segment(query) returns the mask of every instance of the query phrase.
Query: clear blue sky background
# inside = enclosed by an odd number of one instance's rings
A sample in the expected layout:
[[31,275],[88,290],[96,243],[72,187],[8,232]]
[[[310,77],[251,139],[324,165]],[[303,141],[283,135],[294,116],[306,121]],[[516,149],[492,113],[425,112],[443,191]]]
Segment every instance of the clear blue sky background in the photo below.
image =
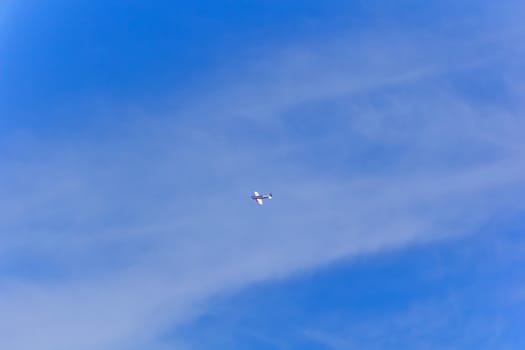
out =
[[[374,349],[524,349],[525,295],[525,202],[525,74],[524,5],[518,1],[297,1],[125,1],[7,0],[0,6],[0,349],[111,350],[306,349],[311,350]],[[260,208],[248,199],[252,191],[273,192],[275,198]]]

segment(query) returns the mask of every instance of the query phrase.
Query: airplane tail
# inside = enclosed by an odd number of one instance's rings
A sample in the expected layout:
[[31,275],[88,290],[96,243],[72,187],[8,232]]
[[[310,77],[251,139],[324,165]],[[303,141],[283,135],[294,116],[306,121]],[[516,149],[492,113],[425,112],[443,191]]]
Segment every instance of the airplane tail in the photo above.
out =
[[269,199],[272,199],[273,196],[272,193],[269,193],[268,196]]

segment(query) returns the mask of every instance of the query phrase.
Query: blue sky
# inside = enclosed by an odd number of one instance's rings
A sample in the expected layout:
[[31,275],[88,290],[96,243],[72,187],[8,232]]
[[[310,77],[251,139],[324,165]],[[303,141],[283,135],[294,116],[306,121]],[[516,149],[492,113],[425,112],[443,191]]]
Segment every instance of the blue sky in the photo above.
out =
[[[525,345],[521,329],[525,307],[523,216],[525,187],[524,42],[521,22],[525,8],[518,0],[497,4],[487,1],[302,1],[199,1],[117,2],[99,1],[3,1],[0,8],[0,346],[11,349],[165,350],[250,349],[519,349]],[[261,208],[248,199],[253,190],[274,192],[274,199]]]

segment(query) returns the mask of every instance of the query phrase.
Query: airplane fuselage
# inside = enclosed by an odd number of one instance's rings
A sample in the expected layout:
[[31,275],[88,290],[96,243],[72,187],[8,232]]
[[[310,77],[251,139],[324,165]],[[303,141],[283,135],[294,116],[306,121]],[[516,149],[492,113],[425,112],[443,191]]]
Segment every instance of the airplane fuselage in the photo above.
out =
[[267,199],[272,198],[268,195],[252,195],[251,198],[255,200],[258,199]]

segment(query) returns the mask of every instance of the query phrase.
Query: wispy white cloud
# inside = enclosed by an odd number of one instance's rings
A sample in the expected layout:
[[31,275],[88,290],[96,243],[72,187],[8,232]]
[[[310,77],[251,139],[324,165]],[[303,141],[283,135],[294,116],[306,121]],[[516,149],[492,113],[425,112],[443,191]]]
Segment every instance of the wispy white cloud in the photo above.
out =
[[[147,343],[168,327],[178,326],[198,313],[209,298],[265,279],[280,278],[342,258],[469,232],[492,216],[522,211],[525,173],[522,133],[524,126],[519,113],[498,104],[487,108],[449,89],[448,74],[490,64],[492,58],[477,59],[478,54],[499,46],[497,40],[462,48],[465,42],[427,41],[398,33],[389,37],[371,36],[355,44],[350,37],[327,44],[302,44],[244,65],[237,76],[215,86],[216,92],[205,91],[163,120],[143,118],[128,130],[116,129],[111,140],[98,145],[71,141],[33,144],[34,153],[22,161],[4,161],[2,174],[0,267],[6,272],[0,281],[0,345],[12,349],[128,349]],[[311,138],[296,134],[288,126],[296,111],[327,102],[337,104],[337,128]],[[322,157],[332,161],[334,172],[323,172],[307,155],[314,148],[336,150]],[[249,190],[272,190],[277,197],[262,209],[250,205]],[[379,149],[377,159],[389,159],[375,170],[361,166],[369,151]],[[35,279],[22,269],[19,262],[49,267]],[[460,59],[447,57],[454,47]]]

